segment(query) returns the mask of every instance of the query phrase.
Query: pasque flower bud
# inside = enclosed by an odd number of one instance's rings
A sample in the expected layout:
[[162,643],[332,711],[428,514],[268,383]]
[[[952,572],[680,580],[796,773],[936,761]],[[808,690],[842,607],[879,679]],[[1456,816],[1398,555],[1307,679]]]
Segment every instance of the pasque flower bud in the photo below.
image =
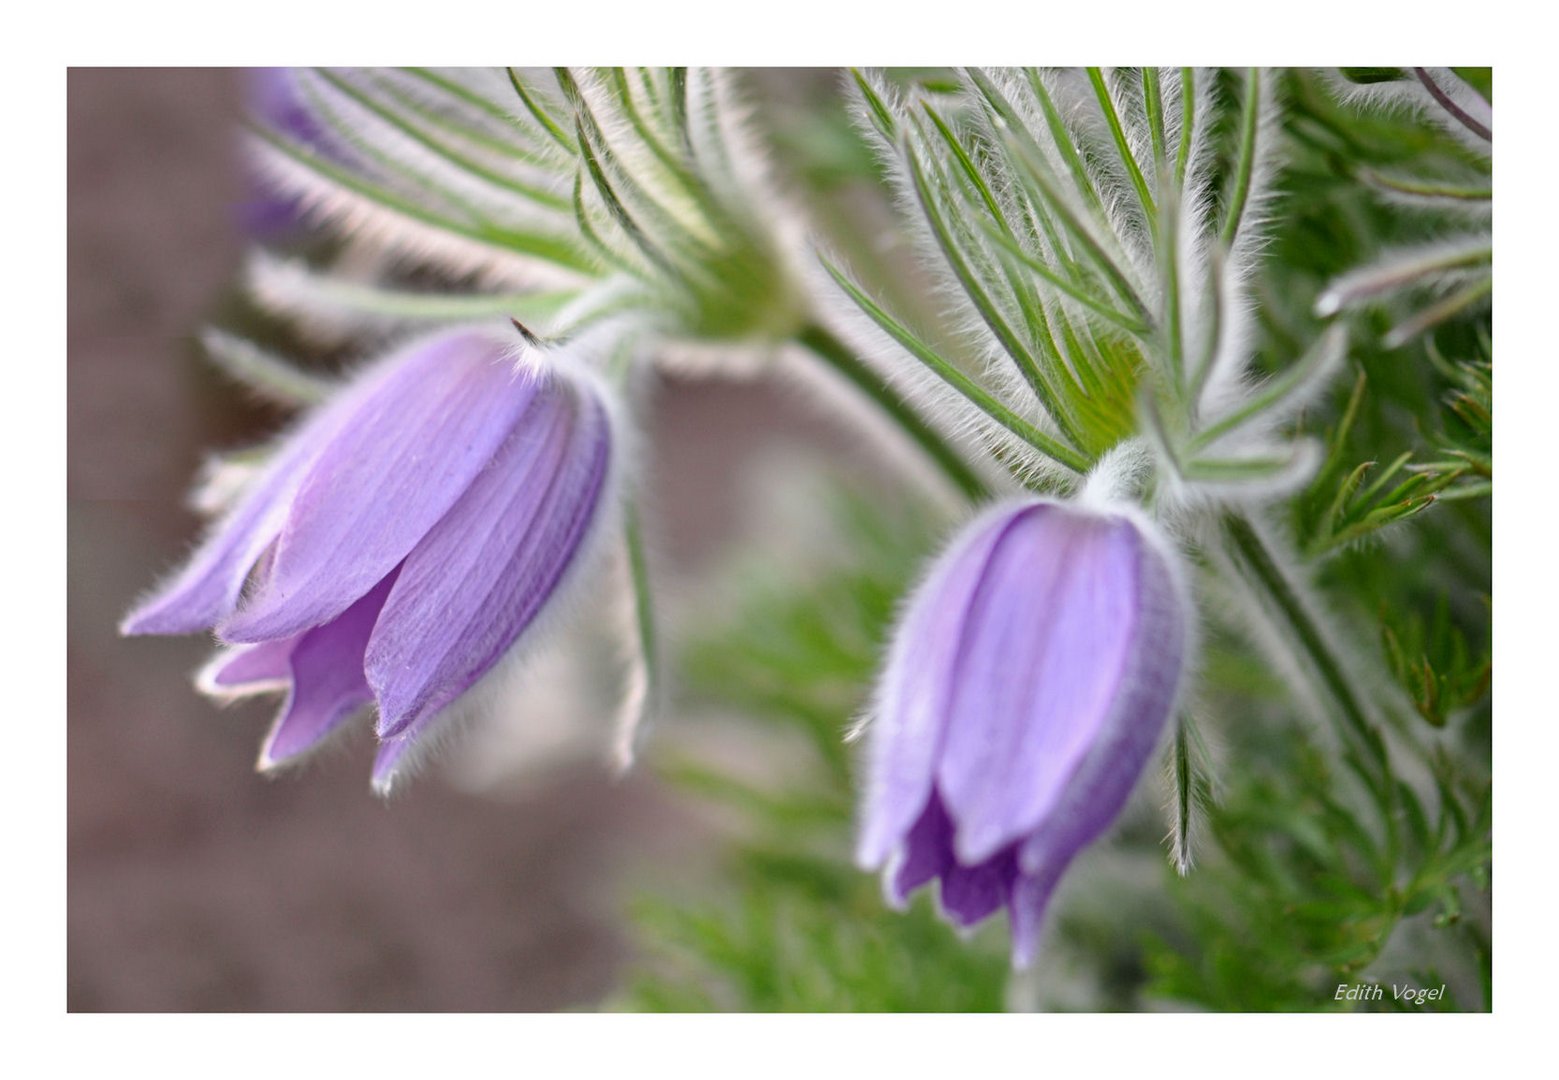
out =
[[364,705],[377,704],[380,746],[374,781],[383,789],[456,701],[473,688],[555,606],[565,580],[580,569],[605,517],[615,446],[610,409],[585,374],[481,329],[459,329],[416,342],[366,369],[280,442],[269,464],[171,582],[137,607],[121,626],[126,634],[182,634],[211,628],[227,646],[201,677],[205,689],[225,695],[284,687],[288,697],[261,755],[264,769],[311,749]]
[[1022,967],[1032,959],[1047,901],[1072,858],[1113,823],[1152,754],[1176,701],[1187,651],[1189,610],[1172,550],[1139,514],[1035,499],[997,507],[962,530],[912,597],[893,641],[869,719],[868,783],[857,858],[866,869],[886,866],[886,889],[895,904],[932,879],[940,879],[940,910],[953,923],[968,927],[1006,907],[1011,922],[1014,962]]

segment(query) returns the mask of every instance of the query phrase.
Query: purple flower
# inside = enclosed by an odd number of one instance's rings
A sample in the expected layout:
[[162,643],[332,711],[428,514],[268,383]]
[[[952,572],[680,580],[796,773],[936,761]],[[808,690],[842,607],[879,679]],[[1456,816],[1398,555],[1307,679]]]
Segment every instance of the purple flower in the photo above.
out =
[[125,634],[182,634],[212,628],[227,646],[200,677],[204,689],[223,695],[285,688],[288,697],[260,756],[262,769],[288,761],[312,748],[365,705],[377,704],[379,746],[374,783],[382,791],[444,717],[554,607],[600,532],[613,463],[613,427],[603,399],[586,376],[482,330],[464,328],[419,341],[368,368],[281,441],[269,463],[171,581],[135,609],[121,626]]
[[1171,551],[1139,516],[1043,500],[999,506],[963,530],[914,594],[891,647],[870,717],[869,778],[857,857],[865,869],[885,866],[889,901],[901,906],[913,889],[940,878],[940,909],[951,922],[968,928],[1005,907],[1010,915],[1014,964],[1025,967],[1033,958],[1043,912],[1059,878],[1076,854],[1111,826],[1156,746],[1175,701],[1187,647],[1188,609]]
[[[288,140],[337,163],[349,157],[341,140],[332,137],[309,105],[300,82],[300,73],[294,68],[267,67],[251,69],[244,73],[244,87],[247,110],[256,122]],[[276,193],[271,187],[252,178],[250,196],[239,207],[239,224],[251,235],[262,240],[278,240],[288,238],[304,224],[304,209],[300,199]]]

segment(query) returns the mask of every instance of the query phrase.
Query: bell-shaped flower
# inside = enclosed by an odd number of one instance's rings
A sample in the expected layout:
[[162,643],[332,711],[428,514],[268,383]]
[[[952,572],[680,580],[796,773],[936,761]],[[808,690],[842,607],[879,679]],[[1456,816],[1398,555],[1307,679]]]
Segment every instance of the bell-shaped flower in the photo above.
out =
[[1118,816],[1151,755],[1174,707],[1188,647],[1189,612],[1174,554],[1153,526],[1134,512],[1039,500],[1001,506],[966,526],[914,594],[892,643],[869,718],[868,782],[858,852],[863,869],[885,868],[889,901],[902,906],[913,889],[940,878],[940,910],[952,923],[967,928],[1004,908],[1009,912],[1015,965],[1026,966],[1033,959],[1044,909],[1063,872],[1076,854],[1102,834]]
[[383,791],[464,697],[537,628],[589,560],[611,506],[616,454],[612,409],[591,374],[481,328],[462,328],[415,342],[367,368],[281,441],[271,459],[173,579],[137,607],[121,626],[125,634],[184,634],[213,628],[226,647],[200,676],[203,688],[223,696],[284,688],[287,699],[260,755],[262,769],[289,761],[311,749],[363,707],[376,704],[380,742],[373,783]]

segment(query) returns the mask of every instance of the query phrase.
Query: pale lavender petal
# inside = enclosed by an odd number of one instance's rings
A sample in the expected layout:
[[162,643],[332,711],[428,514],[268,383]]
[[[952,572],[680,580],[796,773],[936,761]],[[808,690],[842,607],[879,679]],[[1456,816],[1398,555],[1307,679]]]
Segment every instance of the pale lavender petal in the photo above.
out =
[[[880,830],[862,854],[895,853],[887,883],[890,900],[900,902],[915,888],[937,877],[943,917],[968,927],[1007,907],[1011,919],[1014,963],[1022,967],[1036,954],[1045,908],[1069,863],[1115,821],[1153,752],[1174,706],[1188,646],[1190,608],[1168,544],[1134,512],[1036,501],[999,508],[961,535],[915,596],[879,689],[879,703],[911,701],[927,715],[920,723],[888,727],[889,743],[875,747],[862,831]],[[940,585],[950,566],[964,570],[957,590]],[[885,766],[894,761],[911,765],[895,784]],[[982,552],[978,562],[958,563],[970,551]],[[883,715],[904,718],[902,706]]]
[[967,617],[936,777],[956,830],[954,848],[963,864],[981,863],[1034,828],[1060,797],[1067,779],[1098,738],[1122,689],[1130,649],[1137,636],[1139,538],[1129,522],[1080,512],[1054,504],[1040,504],[1018,515],[994,552]]
[[289,658],[298,638],[288,638],[259,644],[226,648],[204,669],[198,681],[203,689],[212,694],[229,694],[268,689],[287,683],[290,678]]
[[125,635],[194,633],[211,628],[233,613],[252,567],[274,541],[286,519],[291,498],[310,463],[327,440],[339,416],[339,410],[327,409],[315,414],[304,426],[281,442],[273,458],[234,508],[209,529],[206,537],[177,576],[136,607],[123,621],[119,630]]
[[304,633],[290,650],[289,671],[292,682],[290,694],[266,741],[261,756],[261,768],[270,768],[297,757],[315,746],[373,697],[364,675],[363,656],[374,625],[395,581],[394,571],[338,618]]
[[398,736],[382,739],[378,746],[372,768],[371,785],[379,795],[388,795],[393,784],[409,766],[411,760],[427,749],[427,732],[425,728]]
[[895,634],[874,705],[869,734],[868,783],[857,860],[864,869],[880,867],[921,814],[929,798],[967,612],[994,549],[1015,522],[1010,508],[1004,508],[967,526],[936,562],[916,592]]
[[267,579],[237,615],[218,628],[225,641],[251,642],[288,636],[335,618],[395,567],[449,510],[484,469],[531,400],[538,376],[511,363],[503,346],[483,332],[458,332],[416,345],[386,364],[387,375],[357,400],[349,418],[321,452],[297,490]]
[[1012,941],[1012,962],[1014,967],[1021,970],[1030,966],[1037,954],[1044,917],[1061,876],[1069,863],[1069,859],[1046,866],[1042,872],[1035,874],[1021,874],[1013,885],[1009,907],[1009,924]]
[[486,470],[408,557],[368,646],[366,668],[380,706],[380,736],[414,735],[484,675],[538,617],[577,557],[596,514],[607,472],[611,440],[605,409],[572,384],[555,378],[537,390],[533,404]]
[[1068,779],[1063,796],[1022,846],[1021,860],[1025,873],[1057,876],[1074,855],[1104,832],[1119,815],[1155,749],[1173,709],[1182,675],[1187,633],[1187,601],[1180,593],[1178,580],[1160,552],[1151,544],[1142,544],[1138,624],[1128,665],[1112,708],[1080,764]]

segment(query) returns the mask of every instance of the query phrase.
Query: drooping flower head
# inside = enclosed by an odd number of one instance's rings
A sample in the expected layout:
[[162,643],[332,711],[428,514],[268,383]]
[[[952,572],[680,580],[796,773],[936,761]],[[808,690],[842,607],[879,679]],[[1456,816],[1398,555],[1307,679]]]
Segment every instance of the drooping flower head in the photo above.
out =
[[126,634],[182,634],[213,628],[226,647],[201,676],[204,688],[223,695],[284,688],[288,698],[260,756],[262,769],[284,763],[311,749],[363,706],[377,704],[379,747],[374,782],[382,791],[455,705],[558,604],[565,585],[586,563],[611,501],[615,443],[610,408],[589,375],[484,330],[467,328],[420,340],[369,367],[281,442],[268,466],[211,532],[178,576],[131,612],[121,628]]
[[869,776],[857,858],[866,869],[885,866],[889,899],[901,905],[918,886],[939,878],[941,911],[959,926],[972,926],[1005,907],[1010,914],[1014,963],[1025,966],[1033,957],[1043,912],[1061,875],[1076,854],[1106,830],[1122,810],[1174,707],[1187,649],[1188,609],[1172,553],[1153,527],[1128,510],[1115,513],[1045,500],[1003,504],[965,527],[914,594],[892,644],[870,718]]

